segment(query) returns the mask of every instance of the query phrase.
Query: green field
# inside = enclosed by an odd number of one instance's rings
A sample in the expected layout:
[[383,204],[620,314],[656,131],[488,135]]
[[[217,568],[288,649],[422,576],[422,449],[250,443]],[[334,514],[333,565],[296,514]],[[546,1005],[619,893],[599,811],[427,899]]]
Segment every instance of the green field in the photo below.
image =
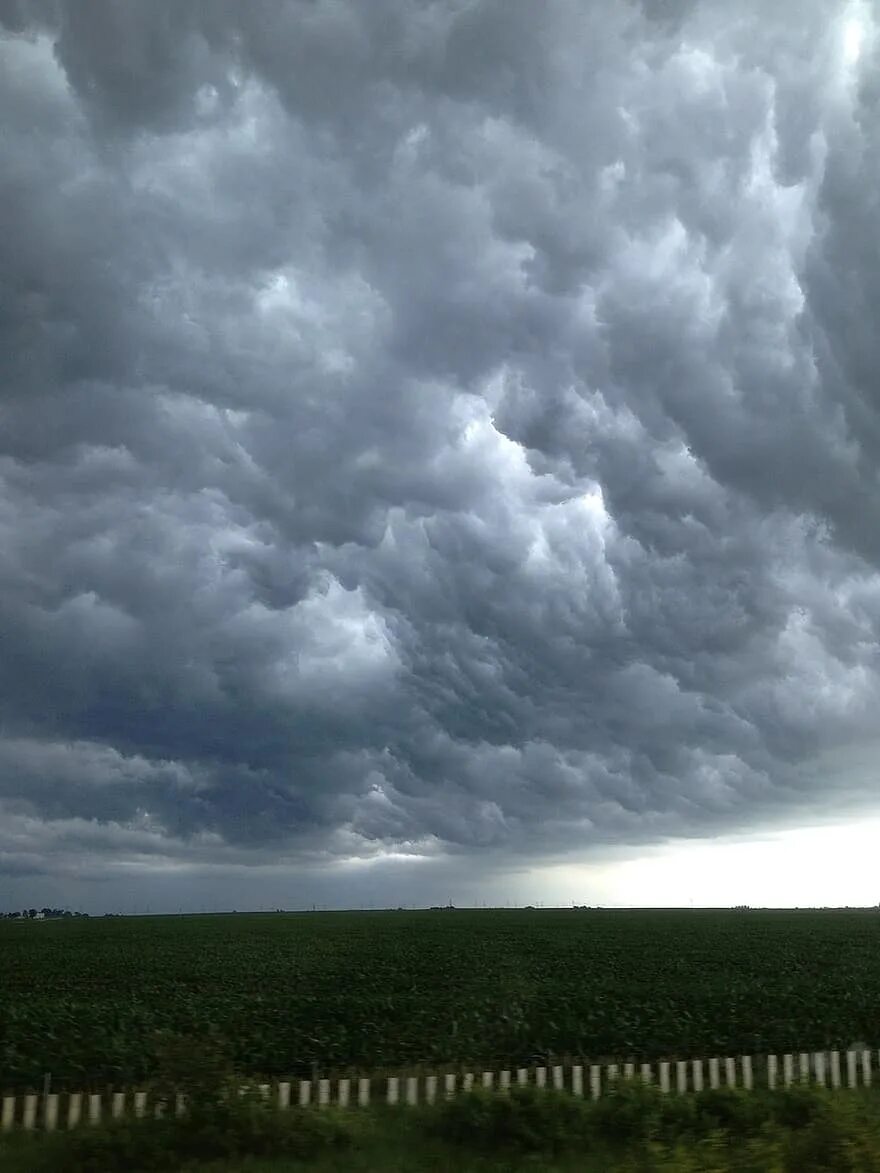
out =
[[213,1026],[223,1035],[238,1069],[254,1075],[296,1077],[313,1071],[465,1062],[523,1064],[548,1056],[580,1055],[593,1060],[700,1056],[830,1048],[880,1041],[880,913],[869,911],[459,911],[318,913],[68,920],[17,925],[0,921],[0,1088],[39,1086],[48,1071],[57,1087],[123,1085],[149,1078],[154,1072],[155,1032],[164,1028],[196,1037]]

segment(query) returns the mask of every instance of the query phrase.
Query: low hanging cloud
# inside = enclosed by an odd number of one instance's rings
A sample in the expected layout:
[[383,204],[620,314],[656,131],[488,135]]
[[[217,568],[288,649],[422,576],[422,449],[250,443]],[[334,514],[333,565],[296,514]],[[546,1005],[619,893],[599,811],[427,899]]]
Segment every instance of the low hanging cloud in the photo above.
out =
[[529,0],[203,0],[0,1],[0,632],[0,873],[117,876],[120,868],[319,867],[391,854],[501,869],[512,859],[588,858],[604,846],[713,834],[872,802],[876,785],[844,766],[851,747],[873,745],[880,692],[880,398],[878,394],[880,33],[867,2],[536,4]]

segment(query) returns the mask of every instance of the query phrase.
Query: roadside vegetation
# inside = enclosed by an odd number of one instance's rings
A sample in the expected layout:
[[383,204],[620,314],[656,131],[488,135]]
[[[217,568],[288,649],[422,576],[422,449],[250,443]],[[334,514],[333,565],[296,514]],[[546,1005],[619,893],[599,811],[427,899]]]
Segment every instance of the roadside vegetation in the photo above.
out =
[[260,1097],[256,1088],[241,1095],[219,1049],[186,1047],[181,1040],[165,1039],[159,1087],[170,1094],[181,1090],[188,1099],[185,1116],[121,1121],[97,1127],[83,1125],[70,1133],[19,1135],[0,1142],[1,1173],[265,1173],[405,1173],[447,1170],[607,1173],[723,1173],[880,1173],[880,1093],[868,1089],[834,1092],[804,1085],[768,1092],[719,1089],[679,1096],[625,1080],[595,1103],[549,1089],[514,1087],[504,1093],[477,1089],[432,1106],[353,1109],[295,1107],[281,1112]]

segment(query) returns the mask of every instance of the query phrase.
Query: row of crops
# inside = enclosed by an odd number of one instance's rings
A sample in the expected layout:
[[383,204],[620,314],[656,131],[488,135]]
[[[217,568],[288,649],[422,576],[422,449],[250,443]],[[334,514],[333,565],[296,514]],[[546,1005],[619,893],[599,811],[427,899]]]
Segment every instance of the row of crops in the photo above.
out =
[[880,1038],[880,915],[869,912],[454,911],[329,913],[102,919],[0,925],[0,1086],[38,1086],[49,1072],[56,1087],[132,1084],[153,1075],[158,1031],[170,1030],[194,1037],[216,1029],[240,1071],[268,1077],[344,1069],[487,1061],[513,1065],[563,1055],[610,1058],[778,1052],[840,1047]]

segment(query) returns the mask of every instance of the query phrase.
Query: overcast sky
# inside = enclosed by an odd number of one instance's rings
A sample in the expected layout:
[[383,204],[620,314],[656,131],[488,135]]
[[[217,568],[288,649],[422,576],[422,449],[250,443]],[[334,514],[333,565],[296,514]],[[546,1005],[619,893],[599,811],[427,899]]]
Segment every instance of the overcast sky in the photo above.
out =
[[746,888],[752,903],[795,903],[791,860],[815,902],[878,902],[880,866],[848,867],[880,805],[880,361],[880,29],[872,5],[858,0],[547,0],[0,0],[0,907],[45,900],[94,910],[468,902],[735,902]]

